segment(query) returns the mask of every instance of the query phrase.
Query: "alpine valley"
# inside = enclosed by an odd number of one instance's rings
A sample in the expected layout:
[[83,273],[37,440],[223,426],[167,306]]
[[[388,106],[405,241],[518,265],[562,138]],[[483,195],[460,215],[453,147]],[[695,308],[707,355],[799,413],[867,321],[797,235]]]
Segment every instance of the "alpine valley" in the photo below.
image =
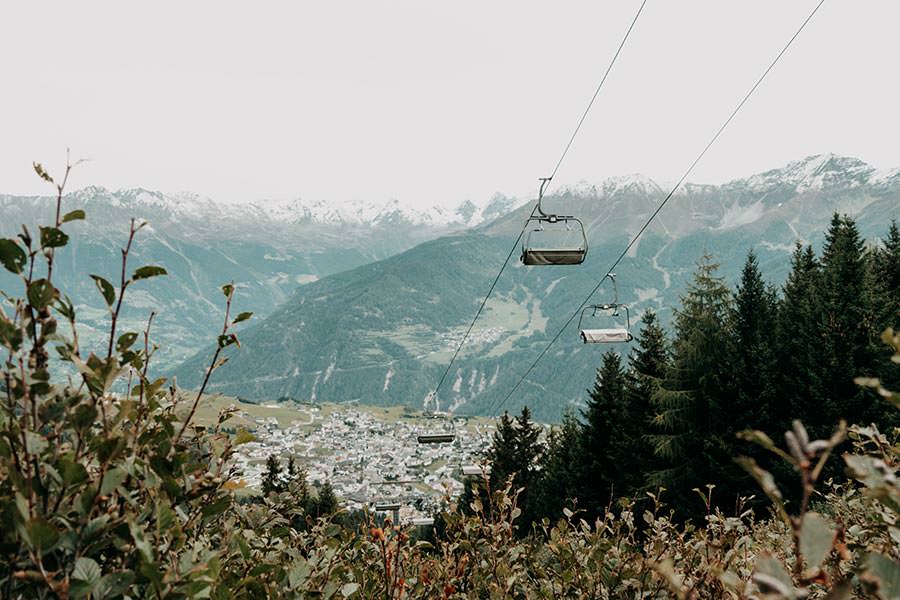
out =
[[[191,194],[171,195],[140,189],[111,192],[102,188],[90,187],[65,195],[63,210],[84,209],[88,218],[66,225],[72,241],[57,259],[66,265],[57,275],[77,307],[82,345],[91,348],[108,329],[109,316],[101,296],[88,274],[99,274],[118,288],[121,274],[121,249],[127,241],[130,219],[147,223],[136,235],[129,259],[129,273],[141,265],[161,265],[169,274],[148,285],[139,282],[129,288],[121,317],[125,331],[144,331],[150,311],[157,311],[154,329],[161,349],[154,360],[161,370],[174,367],[210,343],[222,326],[223,302],[220,286],[233,280],[236,284],[235,305],[262,317],[289,299],[299,285],[394,255],[425,241],[491,220],[515,207],[513,199],[497,196],[478,206],[468,201],[454,208],[436,206],[425,210],[407,209],[395,201],[378,204],[359,202],[335,208],[322,201],[225,205]],[[0,195],[0,236],[13,237],[20,232],[20,224],[51,223],[55,198]],[[4,290],[18,290],[15,277],[3,269],[0,284]]]
[[[531,202],[499,196],[480,206],[468,202],[455,209],[412,211],[397,204],[335,208],[320,204],[224,206],[192,196],[173,197],[143,190],[114,192],[91,187],[66,196],[65,209],[85,208],[88,221],[71,227],[72,243],[60,257],[80,279],[62,283],[74,291],[80,320],[99,333],[107,316],[89,273],[98,273],[117,283],[116,249],[122,246],[131,216],[148,221],[133,247],[132,265],[159,264],[170,274],[156,281],[152,298],[137,282],[129,291],[126,327],[139,332],[151,309],[158,310],[166,353],[156,368],[175,373],[182,387],[198,386],[213,349],[223,307],[219,286],[233,279],[238,285],[234,309],[255,311],[254,319],[238,330],[240,358],[217,369],[208,389],[251,400],[358,401],[370,405],[424,407],[531,210]],[[545,211],[578,216],[587,228],[588,258],[581,266],[523,267],[516,250],[439,394],[435,408],[473,414],[491,414],[528,405],[539,420],[554,420],[582,403],[603,351],[580,343],[575,312],[672,187],[635,175],[558,190],[544,200]],[[819,247],[834,212],[853,216],[863,236],[874,243],[900,215],[900,170],[880,171],[855,158],[819,154],[724,185],[683,184],[617,268],[618,300],[629,305],[632,327],[637,328],[641,313],[650,307],[668,322],[700,255],[709,251],[721,265],[718,273],[733,285],[750,248],[757,253],[762,272],[780,288],[797,241]],[[47,198],[0,197],[3,235],[13,235],[10,223],[33,222],[53,204]],[[564,333],[507,403],[504,398],[554,335],[568,323]],[[604,283],[590,303],[612,302],[613,287]],[[591,325],[605,328],[614,321],[604,312]]]

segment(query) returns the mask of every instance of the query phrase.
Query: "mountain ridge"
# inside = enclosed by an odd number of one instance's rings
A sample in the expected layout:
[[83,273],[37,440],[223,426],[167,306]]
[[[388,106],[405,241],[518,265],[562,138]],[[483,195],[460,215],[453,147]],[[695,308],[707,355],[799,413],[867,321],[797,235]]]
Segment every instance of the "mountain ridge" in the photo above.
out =
[[[501,218],[464,233],[433,240],[385,260],[303,286],[269,318],[243,330],[241,356],[218,372],[212,389],[251,398],[354,399],[377,405],[403,404],[419,408],[440,375],[515,237],[531,208],[523,206]],[[884,234],[890,219],[900,217],[900,177],[827,155],[818,155],[787,164],[779,178],[775,170],[720,185],[693,185],[669,203],[618,268],[619,299],[632,307],[633,326],[644,308],[652,308],[668,319],[702,251],[711,251],[722,264],[722,275],[734,282],[749,248],[756,250],[765,276],[780,285],[787,273],[790,253],[797,241],[818,244],[834,211],[857,217],[861,232],[869,238]],[[590,243],[587,261],[580,267],[524,267],[516,261],[506,270],[474,331],[475,339],[462,352],[441,393],[440,405],[479,415],[492,408],[551,336],[559,329],[664,197],[664,188],[644,177],[624,177],[605,185],[563,188],[546,198],[545,211],[577,215],[585,222]],[[533,374],[509,409],[528,403],[538,416],[551,421],[578,405],[597,365],[594,349],[577,343],[577,333],[570,332]],[[178,369],[178,378],[190,386],[203,361],[197,356]],[[607,301],[611,291],[604,287],[591,301]],[[558,368],[561,361],[583,377]]]

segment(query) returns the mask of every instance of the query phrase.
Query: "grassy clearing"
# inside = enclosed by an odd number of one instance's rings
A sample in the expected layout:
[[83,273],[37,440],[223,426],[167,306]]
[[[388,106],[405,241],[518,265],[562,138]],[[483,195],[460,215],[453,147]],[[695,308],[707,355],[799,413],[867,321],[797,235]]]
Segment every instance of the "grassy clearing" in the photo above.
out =
[[[311,413],[307,411],[288,404],[267,406],[242,402],[236,398],[218,395],[211,395],[202,397],[193,421],[200,425],[213,426],[217,421],[220,411],[233,405],[237,407],[241,412],[233,416],[226,422],[226,426],[251,428],[256,426],[255,418],[276,418],[280,427],[284,428],[290,425],[294,420],[299,420],[305,423],[310,421]],[[185,394],[180,401],[186,410],[195,397],[194,395]]]

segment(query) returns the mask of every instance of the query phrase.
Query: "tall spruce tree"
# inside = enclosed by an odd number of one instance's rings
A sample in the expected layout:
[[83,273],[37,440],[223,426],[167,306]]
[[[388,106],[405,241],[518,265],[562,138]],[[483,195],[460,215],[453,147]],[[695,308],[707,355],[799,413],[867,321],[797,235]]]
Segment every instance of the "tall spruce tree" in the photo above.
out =
[[873,312],[869,303],[872,299],[865,286],[863,243],[853,220],[848,217],[834,214],[827,234],[821,261],[821,275],[817,292],[819,325],[820,334],[816,375],[818,390],[822,395],[817,407],[822,420],[811,428],[810,435],[826,436],[842,417],[852,423],[860,422],[865,423],[876,418],[882,406],[853,382],[856,376],[873,374],[875,359],[872,342],[872,331],[865,318]]
[[263,496],[268,496],[271,492],[279,493],[283,492],[286,488],[283,476],[283,470],[278,459],[275,455],[269,455],[266,460],[266,470],[263,475],[261,483],[261,489]]
[[781,400],[771,414],[773,430],[782,432],[790,428],[791,420],[800,418],[818,433],[823,429],[824,421],[819,418],[818,403],[821,396],[818,378],[814,376],[819,367],[818,362],[819,327],[817,294],[820,287],[820,266],[811,247],[802,245],[798,241],[791,259],[791,270],[783,289],[783,297],[778,309],[776,328],[776,351],[778,362],[777,386]]
[[[501,418],[493,437],[491,446],[487,453],[491,466],[491,473],[489,479],[492,492],[501,489],[511,479],[513,492],[522,489],[517,502],[523,513],[520,522],[526,527],[520,527],[518,532],[527,533],[530,529],[530,524],[535,517],[536,513],[531,503],[532,488],[537,478],[539,462],[542,455],[542,448],[539,442],[540,429],[531,419],[530,411],[526,405],[520,415],[513,420],[506,412]],[[461,508],[465,511],[467,507],[464,503]]]
[[682,299],[682,308],[676,312],[672,364],[663,384],[653,397],[657,410],[656,423],[660,431],[651,437],[662,467],[652,475],[652,484],[666,486],[674,498],[673,503],[685,515],[698,514],[700,506],[697,496],[692,490],[714,482],[720,489],[718,497],[727,506],[734,505],[730,490],[721,490],[734,474],[728,443],[724,438],[730,427],[730,406],[733,395],[733,369],[729,362],[732,340],[725,326],[731,309],[731,293],[717,274],[718,265],[707,252],[700,260],[686,294]]
[[625,379],[625,393],[628,417],[624,425],[623,435],[627,440],[627,454],[631,457],[632,467],[625,475],[627,493],[633,495],[648,488],[649,484],[648,475],[659,468],[650,440],[655,430],[654,424],[655,408],[652,399],[659,388],[669,367],[669,350],[664,331],[655,312],[647,309],[642,316],[641,321],[642,327],[636,337],[636,346],[629,355],[629,367]]
[[872,252],[869,266],[871,285],[873,289],[874,327],[873,335],[876,347],[875,353],[881,358],[876,358],[876,373],[887,389],[900,389],[900,365],[890,360],[892,349],[880,341],[880,333],[888,328],[900,329],[900,233],[896,221],[892,221],[887,235],[883,242],[883,246]]
[[541,518],[546,517],[554,521],[563,515],[563,508],[575,504],[580,507],[581,503],[577,497],[579,492],[578,487],[579,464],[582,459],[581,448],[581,425],[573,415],[567,413],[558,427],[554,427],[549,434],[546,449],[540,462],[540,469],[532,502],[536,516]]
[[630,417],[625,396],[625,375],[619,354],[611,350],[603,354],[601,366],[598,370],[593,389],[589,391],[587,405],[582,414],[583,422],[581,437],[581,459],[579,501],[591,519],[601,514],[617,495],[624,495],[628,493],[625,475],[632,466],[628,450],[630,440],[623,436],[623,429]]
[[317,491],[316,497],[309,500],[310,505],[307,512],[317,518],[322,517],[329,516],[335,513],[339,506],[339,501],[330,482],[326,481]]
[[736,392],[731,409],[733,431],[751,428],[763,430],[772,435],[780,434],[776,427],[778,410],[777,377],[777,359],[774,347],[777,299],[774,289],[765,283],[759,270],[757,257],[751,249],[747,256],[735,296],[731,320],[734,338],[734,356],[732,360]]

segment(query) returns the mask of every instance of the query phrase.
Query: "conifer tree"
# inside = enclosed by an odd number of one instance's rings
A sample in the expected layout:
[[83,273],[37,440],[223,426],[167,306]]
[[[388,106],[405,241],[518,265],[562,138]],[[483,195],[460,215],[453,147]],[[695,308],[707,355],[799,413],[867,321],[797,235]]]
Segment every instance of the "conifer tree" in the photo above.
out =
[[627,455],[631,457],[632,467],[625,475],[628,492],[631,496],[648,487],[648,474],[657,470],[656,458],[649,440],[654,432],[654,424],[655,408],[652,399],[662,382],[669,365],[669,352],[664,330],[660,325],[656,313],[648,309],[642,316],[641,321],[642,327],[636,337],[636,346],[629,355],[629,366],[625,380],[625,391],[628,415],[623,434],[627,439]]
[[535,485],[535,492],[533,496],[533,504],[537,516],[550,518],[552,521],[562,517],[564,508],[577,502],[577,506],[581,505],[578,488],[579,464],[583,457],[580,451],[581,425],[573,415],[567,413],[563,418],[561,425],[552,429],[548,437],[547,446],[540,463],[540,475]]
[[310,496],[307,470],[302,466],[297,466],[292,455],[289,459],[287,469],[287,487],[297,500],[301,506],[306,506]]
[[775,426],[778,400],[776,374],[777,370],[777,359],[774,349],[774,340],[777,304],[777,300],[774,290],[764,282],[755,253],[751,250],[747,256],[736,293],[731,321],[734,334],[734,355],[733,360],[736,392],[731,409],[733,432],[749,428],[764,430],[773,437],[781,433]]
[[338,500],[336,495],[330,482],[326,481],[318,490],[315,498],[310,500],[313,505],[308,512],[317,518],[334,514],[338,508]]
[[888,328],[900,329],[900,233],[896,221],[892,221],[887,236],[883,241],[883,247],[878,248],[871,253],[869,265],[871,285],[873,289],[874,323],[875,352],[880,358],[876,359],[876,371],[884,386],[889,389],[900,389],[900,365],[890,360],[891,349],[880,341],[880,333]]
[[261,488],[263,496],[268,496],[271,492],[279,493],[285,490],[285,486],[282,477],[282,468],[279,461],[275,456],[270,454],[266,460],[266,470],[262,477]]
[[590,391],[586,409],[582,413],[584,421],[581,438],[581,463],[579,499],[590,520],[601,514],[617,495],[627,494],[625,473],[634,466],[627,453],[630,441],[623,436],[623,428],[627,426],[629,415],[625,397],[625,376],[619,354],[612,350],[605,352],[593,387]]
[[516,453],[516,434],[514,424],[508,413],[504,412],[499,421],[492,438],[492,442],[487,454],[492,469],[490,479],[493,487],[501,485],[518,470],[519,465]]
[[816,374],[818,390],[822,395],[817,407],[822,421],[815,427],[810,428],[810,435],[823,436],[843,417],[852,423],[869,421],[877,418],[881,405],[853,382],[856,376],[873,374],[875,359],[872,342],[872,332],[865,318],[871,314],[871,297],[865,288],[863,244],[853,219],[835,214],[827,233],[821,261],[821,276],[817,296],[819,302],[818,323],[820,332]]
[[472,504],[477,497],[485,511],[490,511],[490,499],[487,492],[487,487],[493,490],[506,485],[506,482],[520,469],[517,454],[515,423],[505,411],[498,422],[492,438],[491,445],[487,452],[487,458],[491,468],[491,472],[486,483],[479,477],[468,477],[463,481],[464,487],[463,492],[458,503],[459,510],[468,515],[474,514]]
[[818,344],[819,340],[817,294],[820,284],[820,267],[811,246],[802,246],[798,241],[791,259],[791,270],[783,289],[783,297],[778,309],[776,328],[776,348],[778,366],[777,386],[781,400],[771,416],[773,431],[783,431],[789,428],[792,419],[801,418],[806,426],[816,431],[835,425],[826,423],[820,417],[817,406],[821,393],[818,379],[814,376],[818,368]]
[[[709,254],[705,254],[700,260],[686,294],[682,299],[682,308],[674,314],[676,335],[673,345],[672,367],[653,399],[657,409],[656,423],[660,431],[651,437],[662,467],[652,475],[652,484],[666,486],[674,497],[673,503],[687,515],[699,504],[692,488],[702,488],[706,483],[729,481],[735,473],[724,436],[729,427],[729,411],[733,393],[733,370],[729,362],[732,340],[724,325],[731,309],[731,294],[717,273],[718,266]],[[725,492],[726,504],[734,505],[730,490]]]
[[[532,420],[530,411],[526,405],[514,421],[505,412],[494,434],[491,447],[487,454],[491,464],[490,485],[492,490],[498,490],[504,486],[511,477],[513,491],[522,489],[518,502],[523,514],[520,522],[530,524],[535,512],[530,500],[532,493],[531,489],[536,479],[537,471],[542,452],[539,442],[540,430]],[[526,533],[531,528],[520,528],[519,532]]]

